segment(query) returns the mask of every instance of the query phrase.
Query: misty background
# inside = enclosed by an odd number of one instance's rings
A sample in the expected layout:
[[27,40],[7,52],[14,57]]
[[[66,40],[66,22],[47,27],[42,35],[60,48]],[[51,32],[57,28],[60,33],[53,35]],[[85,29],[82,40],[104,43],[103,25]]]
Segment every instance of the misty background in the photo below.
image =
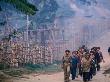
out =
[[[39,10],[34,16],[29,16],[29,20],[31,21],[29,30],[30,29],[34,29],[32,30],[39,28],[43,28],[42,25],[46,25],[46,28],[52,28],[54,27],[63,30],[62,33],[57,34],[57,38],[55,39],[67,41],[66,42],[66,46],[65,49],[67,49],[74,50],[82,45],[86,45],[88,46],[100,39],[100,37],[104,36],[108,37],[107,38],[103,40],[109,40],[109,37],[105,36],[110,32],[110,22],[109,24],[110,18],[110,1],[108,0],[28,0],[28,1],[36,6]],[[23,31],[26,26],[26,15],[18,11],[10,5],[5,3],[2,3],[3,10],[0,14],[0,21],[8,20],[7,21],[8,25],[12,28],[17,29],[21,31]],[[3,30],[4,26],[0,26],[0,29]],[[0,35],[1,37],[3,36],[2,31]],[[106,47],[107,48],[110,45],[107,45]],[[107,43],[109,44],[109,42]]]

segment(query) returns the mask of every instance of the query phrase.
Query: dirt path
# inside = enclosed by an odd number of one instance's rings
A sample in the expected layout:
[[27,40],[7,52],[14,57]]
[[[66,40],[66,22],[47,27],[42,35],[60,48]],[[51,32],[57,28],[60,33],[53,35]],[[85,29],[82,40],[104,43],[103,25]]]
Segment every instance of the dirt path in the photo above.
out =
[[[52,74],[48,75],[49,74],[41,75],[34,75],[36,74],[30,75],[26,75],[25,78],[21,78],[17,80],[12,81],[15,82],[64,82],[63,79],[63,72],[59,72],[61,73]],[[105,72],[103,71],[108,68],[108,65],[110,68],[110,65],[108,61],[109,61],[110,57],[108,56],[106,56],[105,60],[106,62],[100,65],[102,66],[101,71],[97,73],[97,74],[93,79],[93,80],[89,82],[110,82],[110,75],[105,75],[101,73]],[[83,82],[81,77],[80,77],[75,80],[70,82]]]
[[[110,39],[108,37],[110,36],[110,32],[109,32],[103,36],[96,41],[90,44],[90,47],[96,46],[100,46],[102,50],[101,50],[103,53],[105,61],[105,63],[102,63],[101,66],[102,67],[100,73],[99,71],[95,77],[94,77],[92,81],[89,82],[110,82],[110,75],[105,75],[103,74],[104,70],[108,69],[110,66],[110,57],[107,52],[107,50],[110,44]],[[19,80],[15,80],[12,82],[64,82],[63,79],[63,72],[59,72],[61,73],[58,73],[50,75],[38,75],[40,76],[31,75],[25,76],[28,78],[17,79]],[[70,82],[83,82],[81,77],[80,77],[75,80]]]

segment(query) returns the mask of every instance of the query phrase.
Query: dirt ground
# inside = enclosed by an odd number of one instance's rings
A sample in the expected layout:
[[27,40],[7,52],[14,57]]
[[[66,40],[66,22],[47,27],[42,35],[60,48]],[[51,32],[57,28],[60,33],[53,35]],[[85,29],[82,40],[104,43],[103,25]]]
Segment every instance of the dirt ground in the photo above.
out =
[[[24,75],[24,78],[15,79],[13,82],[64,82],[63,77],[63,72],[58,72],[60,73],[50,74],[44,74],[40,75],[38,74]],[[89,82],[110,82],[110,75],[105,75],[103,74],[104,70],[108,69],[110,67],[110,63],[108,62],[110,58],[107,54],[104,58],[105,58],[105,63],[102,63],[101,66],[101,71],[96,73],[98,74],[93,78],[94,79]],[[79,76],[78,78],[73,81],[71,79],[71,82],[83,82],[81,77]]]

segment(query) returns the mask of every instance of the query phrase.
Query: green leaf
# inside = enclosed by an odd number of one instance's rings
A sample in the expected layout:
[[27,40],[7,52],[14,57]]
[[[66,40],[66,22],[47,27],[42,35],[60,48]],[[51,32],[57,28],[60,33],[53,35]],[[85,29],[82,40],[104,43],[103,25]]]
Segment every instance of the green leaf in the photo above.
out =
[[4,21],[2,22],[0,22],[0,25],[3,26],[8,22]]
[[17,9],[20,10],[20,11],[25,13],[26,14],[33,15],[37,13],[35,12],[39,10],[35,7],[35,6],[31,4],[26,0],[0,0],[0,1],[11,4]]

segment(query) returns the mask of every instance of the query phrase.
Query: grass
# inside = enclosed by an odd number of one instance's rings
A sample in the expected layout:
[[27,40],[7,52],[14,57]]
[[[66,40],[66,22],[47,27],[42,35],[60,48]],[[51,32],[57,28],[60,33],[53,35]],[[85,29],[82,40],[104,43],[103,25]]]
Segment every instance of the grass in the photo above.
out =
[[1,70],[3,73],[9,76],[14,77],[19,77],[23,75],[24,74],[38,73],[49,73],[60,72],[61,70],[60,65],[54,64],[48,65],[44,66],[46,65],[42,65],[38,64],[40,65],[26,64],[24,68],[17,68],[7,69]]
[[0,82],[11,82],[10,78],[11,77],[7,75],[0,71]]
[[26,67],[26,69],[36,72],[42,72],[40,73],[45,72],[56,72],[61,71],[61,70],[60,66],[55,64],[50,64],[52,65],[45,65],[47,66],[43,65],[38,65],[30,66],[30,65]]
[[25,68],[10,68],[6,69],[8,68],[4,69],[2,67],[2,71],[0,68],[0,82],[12,82],[11,79],[11,78],[16,77],[20,77],[24,74],[38,73],[45,74],[43,73],[48,73],[46,74],[50,73],[54,73],[62,71],[61,66],[60,68],[60,63],[59,65],[55,64],[47,65],[41,65],[39,64],[35,65],[31,64],[27,64],[23,67]]
[[47,72],[57,72],[61,71],[61,69],[59,65],[50,65],[46,67],[45,70]]
[[1,71],[4,73],[12,77],[18,77],[23,75],[24,74],[29,74],[33,72],[30,70],[28,70],[24,68],[11,68],[13,69],[8,69]]

